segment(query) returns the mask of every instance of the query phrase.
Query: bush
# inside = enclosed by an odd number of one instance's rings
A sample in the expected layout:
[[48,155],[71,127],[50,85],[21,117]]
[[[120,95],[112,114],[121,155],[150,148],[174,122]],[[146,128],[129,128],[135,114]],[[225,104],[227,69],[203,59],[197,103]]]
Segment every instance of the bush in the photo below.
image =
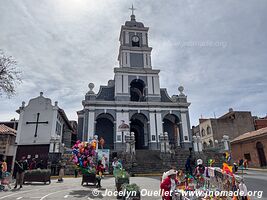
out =
[[28,174],[26,175],[33,176],[50,176],[51,172],[50,170],[46,169],[36,169],[34,170],[27,170],[25,171],[25,175]]
[[128,191],[140,191],[140,187],[136,184],[135,183],[131,184],[124,184],[122,185],[122,189]]

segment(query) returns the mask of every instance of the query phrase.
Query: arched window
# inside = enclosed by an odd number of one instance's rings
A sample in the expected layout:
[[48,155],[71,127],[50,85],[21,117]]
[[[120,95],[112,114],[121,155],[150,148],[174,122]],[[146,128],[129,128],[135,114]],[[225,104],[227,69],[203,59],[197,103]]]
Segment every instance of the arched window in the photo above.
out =
[[202,128],[201,135],[203,138],[206,134],[205,135],[205,130],[203,129]]
[[210,135],[211,133],[211,127],[209,125],[207,128],[207,135]]
[[131,101],[136,101],[138,102],[145,101],[145,84],[142,80],[138,79],[133,80],[130,84],[130,94],[131,98],[130,96]]

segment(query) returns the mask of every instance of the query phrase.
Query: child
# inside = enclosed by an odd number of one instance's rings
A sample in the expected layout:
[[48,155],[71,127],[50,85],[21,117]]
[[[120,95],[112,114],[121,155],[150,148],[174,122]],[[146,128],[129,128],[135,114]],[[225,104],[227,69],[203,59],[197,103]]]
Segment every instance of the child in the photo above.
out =
[[98,162],[98,164],[96,168],[97,182],[97,187],[101,188],[102,187],[101,184],[102,175],[103,175],[105,168],[102,163],[100,159]]

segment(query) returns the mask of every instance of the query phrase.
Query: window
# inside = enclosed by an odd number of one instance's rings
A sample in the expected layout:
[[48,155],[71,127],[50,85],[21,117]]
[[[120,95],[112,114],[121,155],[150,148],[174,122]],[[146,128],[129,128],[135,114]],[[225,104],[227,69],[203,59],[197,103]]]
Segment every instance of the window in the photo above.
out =
[[131,98],[130,96],[131,101],[133,101],[140,102],[145,101],[145,85],[144,81],[143,81],[139,79],[137,79],[133,80],[130,84],[130,94]]
[[61,125],[58,121],[56,124],[56,133],[57,135],[61,135]]
[[245,155],[244,153],[244,157],[247,161],[251,161],[251,158],[250,153],[246,153]]
[[211,127],[209,125],[207,128],[207,135],[210,135],[211,133]]
[[206,130],[202,129],[201,134],[202,138],[203,137],[205,136],[205,131]]

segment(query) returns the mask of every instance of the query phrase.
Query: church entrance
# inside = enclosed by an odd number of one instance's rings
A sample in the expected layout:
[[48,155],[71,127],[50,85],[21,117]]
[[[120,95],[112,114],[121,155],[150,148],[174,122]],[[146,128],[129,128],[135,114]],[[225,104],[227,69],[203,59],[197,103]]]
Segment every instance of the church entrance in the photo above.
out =
[[96,130],[95,134],[98,135],[99,140],[102,136],[103,137],[105,141],[104,148],[107,149],[114,149],[114,118],[109,114],[101,114],[97,117],[96,122]]
[[179,124],[180,120],[179,119],[176,115],[170,114],[169,114],[165,116],[163,120],[163,131],[168,133],[169,141],[170,145],[174,147],[180,144],[179,131]]
[[257,142],[256,146],[258,153],[259,162],[261,167],[263,167],[267,166],[267,165],[264,149],[263,144],[261,142]]
[[130,132],[134,132],[135,134],[135,148],[138,149],[147,149],[148,147],[148,121],[146,117],[142,114],[138,113],[139,114],[134,114],[131,119],[130,128]]

